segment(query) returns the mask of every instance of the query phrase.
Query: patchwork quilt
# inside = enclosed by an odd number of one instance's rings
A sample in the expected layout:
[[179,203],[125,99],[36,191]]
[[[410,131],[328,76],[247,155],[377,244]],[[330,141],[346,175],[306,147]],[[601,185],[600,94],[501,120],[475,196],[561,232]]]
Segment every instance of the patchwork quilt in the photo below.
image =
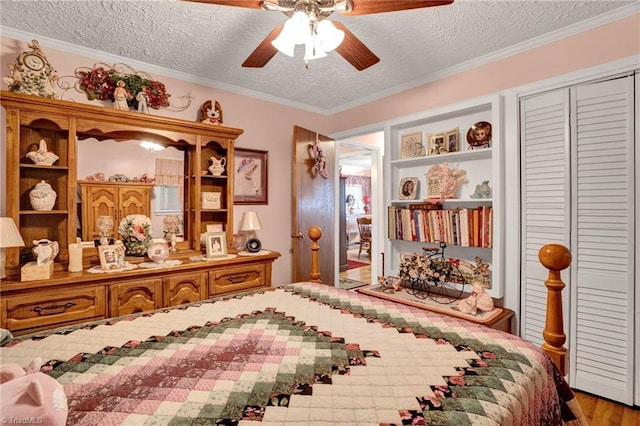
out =
[[14,362],[26,367],[37,356],[46,361],[41,369],[62,383],[68,399],[70,425],[201,425],[465,425],[536,425],[587,424],[571,390],[542,350],[517,337],[479,325],[367,295],[318,284],[300,283],[284,287],[205,301],[174,308],[92,323],[16,338],[0,348],[2,363]]

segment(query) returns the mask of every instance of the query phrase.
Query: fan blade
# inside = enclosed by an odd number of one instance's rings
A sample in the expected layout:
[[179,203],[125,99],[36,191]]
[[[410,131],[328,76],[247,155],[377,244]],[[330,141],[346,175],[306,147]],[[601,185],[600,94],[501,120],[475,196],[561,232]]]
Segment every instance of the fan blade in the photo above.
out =
[[447,5],[453,3],[454,0],[426,0],[422,1],[418,0],[353,0],[353,10],[350,12],[342,12],[343,15],[348,16],[371,14],[397,11],[438,6]]
[[285,25],[280,25],[272,30],[270,34],[263,40],[242,64],[243,67],[250,67],[257,68],[264,67],[275,55],[279,51],[270,43],[279,36]]
[[358,70],[361,71],[379,62],[381,60],[369,49],[351,32],[339,21],[332,21],[333,24],[340,30],[344,31],[345,35],[343,42],[334,50],[339,54]]
[[234,6],[238,7],[258,9],[262,9],[260,0],[182,0],[184,1],[202,3],[219,5],[228,6]]

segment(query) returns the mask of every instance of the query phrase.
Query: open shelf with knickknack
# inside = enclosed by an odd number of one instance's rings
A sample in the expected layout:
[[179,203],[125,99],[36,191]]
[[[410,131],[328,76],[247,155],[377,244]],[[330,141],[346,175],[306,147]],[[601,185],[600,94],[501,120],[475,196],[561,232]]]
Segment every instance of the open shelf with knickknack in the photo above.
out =
[[[503,248],[501,231],[503,203],[501,181],[503,175],[502,154],[501,97],[491,96],[471,100],[423,112],[394,121],[386,128],[385,145],[385,200],[386,210],[385,267],[386,275],[398,276],[403,253],[422,253],[423,247],[438,248],[439,240],[447,243],[445,256],[476,264],[476,257],[489,264],[489,287],[486,291],[494,298],[503,298]],[[491,142],[479,141],[470,136],[471,143],[467,142],[467,134],[474,125],[485,126],[490,123]],[[445,199],[439,197],[453,186],[457,186],[457,190]]]

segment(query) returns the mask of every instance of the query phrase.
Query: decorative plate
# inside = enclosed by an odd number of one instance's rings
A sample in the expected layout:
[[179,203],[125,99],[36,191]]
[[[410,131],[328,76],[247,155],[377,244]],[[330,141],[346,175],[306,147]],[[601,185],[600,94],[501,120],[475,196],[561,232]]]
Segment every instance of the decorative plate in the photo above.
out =
[[168,258],[169,254],[169,246],[166,242],[162,241],[153,241],[149,246],[147,252],[148,257],[155,263],[160,264],[164,262]]
[[492,127],[491,123],[484,121],[480,121],[471,126],[468,131],[466,136],[468,144],[473,148],[484,147],[488,147],[491,145],[492,133]]

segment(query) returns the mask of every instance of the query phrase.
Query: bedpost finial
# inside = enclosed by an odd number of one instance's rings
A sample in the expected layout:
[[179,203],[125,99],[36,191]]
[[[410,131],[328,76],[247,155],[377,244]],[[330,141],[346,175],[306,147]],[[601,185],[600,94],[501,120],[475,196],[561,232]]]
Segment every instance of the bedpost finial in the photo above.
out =
[[540,249],[538,256],[540,263],[546,268],[553,271],[561,271],[567,268],[571,264],[572,256],[568,248],[560,244],[547,244]]
[[312,241],[317,241],[321,238],[322,234],[322,230],[319,226],[314,226],[309,229],[308,233],[309,237]]

